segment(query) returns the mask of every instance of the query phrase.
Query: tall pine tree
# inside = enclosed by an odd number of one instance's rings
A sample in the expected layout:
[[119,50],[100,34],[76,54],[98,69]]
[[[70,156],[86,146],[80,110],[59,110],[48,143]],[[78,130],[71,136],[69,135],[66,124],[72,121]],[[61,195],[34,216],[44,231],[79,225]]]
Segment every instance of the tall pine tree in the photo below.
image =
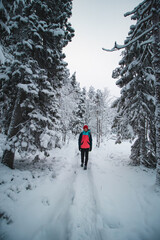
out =
[[18,150],[20,153],[29,152],[36,154],[37,151],[43,151],[44,153],[54,145],[56,132],[58,131],[60,119],[59,104],[59,88],[62,87],[66,65],[63,60],[65,56],[62,50],[68,43],[73,38],[74,32],[68,20],[71,15],[72,4],[72,0],[60,1],[54,1],[48,0],[44,2],[38,0],[28,1],[16,1],[12,9],[10,4],[6,1],[6,9],[8,9],[10,17],[9,23],[10,35],[3,38],[4,46],[7,50],[10,57],[0,69],[1,73],[5,73],[2,83],[1,92],[2,100],[6,99],[3,109],[2,118],[5,119],[5,115],[9,115],[7,121],[3,120],[7,135],[6,149],[3,155],[2,162],[12,168],[13,166],[15,150]]
[[[160,118],[160,54],[160,48],[159,44],[160,40],[160,30],[159,26],[160,22],[159,18],[160,14],[160,4],[159,0],[146,0],[140,4],[132,11],[125,14],[125,16],[132,15],[132,19],[137,20],[136,25],[131,27],[131,31],[127,40],[123,46],[121,46],[116,43],[113,49],[106,51],[113,51],[125,48],[126,52],[126,60],[130,59],[129,62],[125,61],[126,68],[120,69],[117,71],[118,75],[122,75],[122,88],[125,84],[128,88],[124,89],[126,93],[126,96],[128,96],[131,88],[133,92],[135,85],[129,86],[126,85],[132,83],[131,78],[137,78],[137,84],[139,87],[138,91],[139,93],[137,100],[139,101],[142,109],[144,110],[145,108],[145,115],[140,116],[138,125],[139,127],[139,139],[135,144],[135,153],[140,155],[140,159],[142,159],[142,163],[146,159],[145,154],[144,143],[146,148],[145,134],[146,126],[149,127],[149,131],[146,135],[150,137],[152,143],[153,145],[153,141],[154,127],[150,126],[154,124],[155,119],[155,126],[156,132],[155,136],[156,150],[157,174],[157,178],[156,183],[160,186],[160,124],[159,126]],[[136,74],[131,77],[126,70],[127,68],[129,71],[131,51],[130,50],[128,54],[128,49],[132,50],[131,49],[133,45],[137,46],[140,51],[136,57],[133,52],[133,54],[135,57],[135,61],[136,65],[140,64],[138,69],[136,70]],[[148,74],[147,69],[151,69],[153,77],[149,78],[152,81],[147,82],[148,77],[146,75]],[[127,103],[122,105],[121,110],[123,112],[125,106],[125,112],[129,109]],[[131,116],[133,120],[133,118],[131,113],[129,113],[127,119],[129,123]],[[153,100],[153,94],[155,88],[155,101]],[[151,116],[152,121],[150,125],[149,120],[149,116]],[[126,101],[124,97],[122,97],[123,104]],[[153,105],[155,103],[155,116],[154,113],[154,109]],[[137,148],[138,144],[140,146],[139,151]],[[123,71],[125,76],[123,80]],[[137,111],[142,110],[138,108]],[[152,86],[154,81],[154,87]],[[153,120],[153,116],[156,118]],[[148,89],[151,88],[151,91]]]

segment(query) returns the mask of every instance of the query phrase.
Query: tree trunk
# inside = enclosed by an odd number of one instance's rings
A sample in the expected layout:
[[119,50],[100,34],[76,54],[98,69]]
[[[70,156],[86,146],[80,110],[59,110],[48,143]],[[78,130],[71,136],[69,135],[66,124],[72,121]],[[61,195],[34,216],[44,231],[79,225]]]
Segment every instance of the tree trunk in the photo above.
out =
[[62,131],[63,136],[62,140],[64,143],[65,144],[66,143],[67,135],[67,130],[64,126],[63,133]]
[[8,134],[6,142],[6,145],[10,147],[7,150],[7,147],[4,151],[2,158],[2,163],[9,167],[9,168],[13,169],[14,160],[15,152],[15,148],[13,142],[12,144],[12,139],[17,133],[19,129],[19,124],[23,122],[22,118],[22,114],[20,105],[22,98],[22,90],[18,90],[17,97],[11,119],[10,125],[8,130]]
[[153,34],[154,34],[154,46],[153,44],[154,50],[154,55],[153,60],[154,72],[156,80],[155,89],[155,93],[156,103],[155,112],[156,130],[156,153],[157,169],[156,180],[156,184],[160,186],[160,45],[159,47],[160,41],[160,35],[159,20],[160,22],[158,11],[160,8],[160,4],[159,0],[156,0],[155,3],[154,9],[155,7],[155,9],[153,13],[153,23],[155,26]]
[[99,149],[100,145],[100,121],[97,113],[97,144],[96,145]]
[[131,147],[131,152],[130,159],[132,160],[131,165],[135,166],[139,166],[140,164],[140,141],[139,136],[138,138]]
[[146,157],[147,159],[146,148],[146,141],[145,134],[146,136],[145,127],[145,121],[146,120],[142,119],[140,121],[140,163],[146,165],[147,160]]

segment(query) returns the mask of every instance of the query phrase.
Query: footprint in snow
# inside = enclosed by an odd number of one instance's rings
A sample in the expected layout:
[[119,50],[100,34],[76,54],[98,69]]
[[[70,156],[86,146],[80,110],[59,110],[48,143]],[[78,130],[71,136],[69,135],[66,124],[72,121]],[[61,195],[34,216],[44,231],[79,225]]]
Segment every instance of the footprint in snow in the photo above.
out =
[[45,206],[49,206],[50,204],[50,203],[47,197],[44,197],[42,200],[42,204]]

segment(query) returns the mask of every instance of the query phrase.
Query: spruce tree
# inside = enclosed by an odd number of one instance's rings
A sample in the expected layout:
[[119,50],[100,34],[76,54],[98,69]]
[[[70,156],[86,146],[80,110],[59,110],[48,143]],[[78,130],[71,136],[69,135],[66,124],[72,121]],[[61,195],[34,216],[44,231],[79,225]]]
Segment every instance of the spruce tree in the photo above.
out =
[[79,88],[78,84],[76,80],[76,75],[75,73],[70,77],[68,74],[68,78],[65,78],[65,83],[62,88],[61,91],[60,101],[61,119],[60,119],[61,121],[60,126],[61,124],[62,137],[64,144],[70,136],[70,133],[74,133],[73,124],[75,116],[74,115],[74,111],[77,106],[77,100],[78,102],[77,96],[77,92]]
[[87,98],[87,110],[86,114],[87,116],[88,122],[87,122],[91,129],[93,134],[96,135],[96,116],[95,105],[96,91],[94,87],[92,86],[91,86],[88,91]]
[[80,133],[84,124],[85,124],[86,116],[86,100],[85,96],[86,97],[83,92],[83,90],[79,89],[78,93],[77,91],[76,103],[75,110],[74,108],[72,119],[72,132],[76,135]]
[[[159,98],[160,94],[159,79],[160,79],[159,74],[160,65],[159,56],[160,49],[159,48],[159,36],[160,38],[159,30],[159,20],[160,2],[157,0],[147,0],[149,1],[144,1],[140,4],[132,11],[125,14],[125,16],[132,15],[132,19],[137,20],[136,26],[131,26],[131,30],[128,37],[123,46],[119,45],[116,42],[114,47],[111,51],[119,50],[120,49],[125,48],[125,52],[126,58],[123,66],[123,59],[120,63],[123,67],[116,70],[114,74],[117,75],[122,76],[118,83],[123,88],[121,98],[121,100],[117,103],[122,114],[118,116],[122,119],[122,125],[123,123],[123,116],[124,112],[128,123],[133,120],[135,115],[130,112],[132,111],[127,112],[129,108],[128,103],[126,100],[126,96],[130,100],[129,96],[130,92],[130,88],[134,93],[135,85],[131,83],[134,82],[130,79],[137,78],[138,93],[136,102],[140,104],[141,108],[138,107],[137,112],[135,119],[139,119],[138,125],[139,127],[138,131],[135,132],[139,139],[135,143],[135,147],[136,148],[132,148],[132,157],[135,149],[135,154],[138,154],[140,160],[146,164],[152,165],[153,158],[154,154],[148,159],[146,158],[145,153],[144,144],[147,149],[151,146],[153,147],[153,153],[155,149],[155,146],[154,142],[156,142],[156,158],[155,163],[157,160],[157,183],[160,184],[160,169],[159,164],[160,160],[160,132],[159,123],[160,119],[159,115],[159,105],[160,100]],[[130,72],[135,72],[130,70],[130,66],[134,67],[134,61],[135,59],[136,67],[136,75],[131,76]],[[152,72],[151,81],[147,81],[148,77],[147,76],[149,68]],[[154,128],[154,121],[155,123],[156,134],[155,141],[153,140]],[[132,62],[132,66],[130,60],[133,55],[135,57]],[[143,114],[138,113],[142,108]],[[156,99],[154,102],[154,90]],[[154,117],[154,107],[155,109],[155,120]],[[139,151],[136,150],[139,144]],[[131,98],[131,100],[135,100],[135,98]],[[131,50],[134,50],[132,55]],[[134,46],[137,46],[135,50]],[[133,159],[136,159],[135,155]],[[146,136],[147,138],[147,144],[146,141]],[[149,139],[149,145],[148,142],[148,137]],[[136,129],[134,126],[134,131]],[[130,95],[133,97],[133,94]]]
[[[72,1],[46,1],[44,2],[37,0],[31,1],[19,1],[15,3],[13,8],[9,7],[8,1],[5,6],[8,7],[10,16],[9,27],[11,34],[3,39],[9,55],[10,59],[5,62],[0,71],[6,74],[2,83],[1,94],[3,99],[6,99],[2,115],[4,119],[7,113],[9,117],[5,123],[7,135],[6,149],[3,155],[2,162],[11,168],[13,167],[14,155],[16,150],[23,154],[28,152],[36,154],[39,151],[46,153],[48,149],[57,145],[57,138],[56,134],[59,129],[60,124],[59,95],[59,88],[62,87],[66,65],[63,60],[65,56],[61,50],[65,47],[74,35],[74,31],[68,21],[71,14]],[[8,96],[9,90],[11,94]]]

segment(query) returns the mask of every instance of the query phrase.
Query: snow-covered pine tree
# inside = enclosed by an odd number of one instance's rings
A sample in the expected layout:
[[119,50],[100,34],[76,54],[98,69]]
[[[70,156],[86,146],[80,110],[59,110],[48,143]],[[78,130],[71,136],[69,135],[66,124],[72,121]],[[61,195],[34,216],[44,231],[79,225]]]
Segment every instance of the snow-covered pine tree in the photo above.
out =
[[110,124],[110,120],[112,117],[110,110],[109,102],[110,100],[109,95],[109,91],[106,89],[103,90],[105,91],[102,91],[98,89],[96,92],[95,97],[95,102],[94,111],[95,115],[94,114],[93,119],[95,116],[96,121],[95,130],[96,128],[96,146],[99,147],[100,147],[100,144],[103,140],[103,136],[107,136],[107,132],[109,134]]
[[[73,36],[74,32],[67,20],[71,16],[72,0],[62,1],[46,1],[44,2],[37,0],[31,1],[15,1],[12,9],[6,1],[6,7],[8,7],[10,16],[9,27],[11,33],[8,37],[4,37],[4,41],[11,57],[12,61],[7,61],[0,71],[6,73],[2,86],[1,93],[2,97],[6,99],[6,104],[3,116],[7,112],[10,117],[4,125],[8,126],[8,130],[6,148],[4,152],[2,162],[12,168],[14,159],[15,149],[21,153],[28,152],[35,153],[39,150],[45,152],[54,145],[56,132],[59,128],[59,103],[58,99],[59,95],[59,89],[62,85],[62,81],[64,77],[64,69],[66,65],[63,61],[65,56],[62,52],[63,47],[66,46]],[[7,96],[7,88],[10,89],[11,96]],[[12,91],[10,84],[12,82]]]
[[[101,130],[99,131],[101,142],[103,137],[110,133],[109,132],[110,127],[111,123],[111,119],[113,119],[113,114],[111,113],[111,109],[109,105],[110,98],[109,97],[109,93],[107,89],[103,91],[97,90],[97,91],[92,87],[90,87],[88,93],[85,88],[80,89],[79,84],[76,80],[76,74],[74,73],[71,78],[65,79],[66,83],[62,88],[60,100],[61,118],[61,123],[64,143],[69,136],[71,132],[75,136],[80,133],[84,124],[87,124],[92,131],[93,135],[97,135],[97,117],[99,120],[100,128]],[[98,108],[98,114],[96,113]]]
[[[138,147],[137,143],[139,143],[139,152],[135,149],[135,157],[134,154],[134,145],[132,149],[131,159],[136,159],[136,162],[132,161],[134,165],[142,163],[148,166],[150,166],[147,155],[147,150],[146,148],[149,141],[150,141],[148,132],[149,132],[150,123],[154,124],[154,82],[153,78],[149,78],[147,71],[148,65],[148,61],[143,59],[141,53],[144,49],[138,49],[136,45],[135,49],[131,44],[131,49],[129,46],[127,49],[122,60],[120,62],[120,68],[115,70],[119,73],[114,75],[120,77],[116,84],[122,88],[121,93],[121,97],[116,101],[117,111],[117,115],[115,118],[113,126],[117,128],[117,135],[118,137],[117,142],[126,139],[132,139],[136,137],[139,139],[136,143],[136,148]],[[136,155],[138,153],[140,155]],[[150,56],[147,57],[150,58]]]
[[111,133],[110,128],[111,130],[111,123],[113,119],[114,113],[113,109],[111,109],[110,104],[110,100],[111,100],[108,89],[100,90],[95,90],[94,87],[91,86],[88,91],[87,94],[87,101],[86,106],[87,104],[86,110],[87,108],[86,114],[88,121],[87,119],[87,124],[89,125],[92,132],[96,137],[96,142],[97,146],[100,146],[101,141],[103,141],[103,136],[108,137]]
[[153,46],[153,67],[156,80],[155,85],[155,89],[156,107],[155,111],[156,131],[156,150],[157,170],[156,183],[159,187],[160,185],[160,2],[159,0],[155,0],[153,3],[152,9],[150,11],[152,14],[152,20],[154,28],[153,31],[153,39],[154,37]]
[[74,117],[74,111],[77,106],[77,93],[79,88],[78,84],[76,80],[76,73],[74,73],[70,78],[68,73],[68,78],[65,78],[65,82],[61,90],[60,103],[61,117],[61,121],[60,126],[61,124],[62,139],[64,143],[69,139],[70,135],[70,133],[73,133],[74,131],[73,127]]
[[8,13],[3,4],[2,0],[0,0],[0,34],[1,32],[0,41],[0,65],[4,63],[5,59],[3,46],[3,42],[2,37],[5,35],[10,33],[8,26],[7,27],[9,17]]
[[[142,67],[148,68],[147,67],[151,68],[154,74],[155,78],[156,85],[155,83],[156,107],[156,120],[155,118],[156,124],[156,159],[159,163],[160,155],[160,130],[159,126],[160,116],[159,112],[160,112],[159,106],[160,100],[158,96],[160,96],[159,78],[159,69],[160,65],[159,56],[159,39],[160,35],[159,20],[160,2],[157,0],[146,0],[137,6],[133,11],[124,15],[127,16],[133,14],[132,19],[137,20],[136,25],[131,28],[130,36],[129,37],[123,46],[121,46],[116,43],[113,49],[106,51],[111,51],[118,50],[124,48],[128,49],[134,44],[138,45],[140,42],[140,46],[143,51],[139,55],[144,59],[148,58],[149,54],[151,56],[150,59],[151,61],[149,65],[142,64]],[[157,162],[157,181],[160,185],[160,168]],[[142,86],[144,80],[146,84],[145,74],[141,68],[140,74],[142,71],[143,76],[138,79],[143,81],[139,84]],[[148,118],[147,123],[142,119],[140,119],[142,125],[142,129],[144,129],[143,126],[148,125]],[[154,115],[153,108],[148,108],[149,112],[150,112],[150,116]],[[140,90],[140,98],[143,98],[145,92],[144,91],[142,95],[142,90]],[[149,99],[153,99],[152,94],[151,95],[147,100],[149,103]],[[149,135],[154,132],[152,127]],[[146,106],[144,107],[147,109],[148,106],[145,102]],[[151,124],[154,125],[154,119]],[[141,151],[141,153],[142,155],[144,151]],[[152,82],[155,80],[152,78]],[[125,101],[124,97],[122,101]],[[127,62],[127,67],[129,65]],[[148,84],[148,88],[150,87]],[[116,71],[119,72],[120,70]],[[146,87],[145,91],[147,90]],[[141,145],[143,144],[138,143]],[[139,152],[140,154],[140,151],[136,151]],[[128,95],[128,90],[127,93]],[[153,140],[153,135],[152,138]]]
[[85,124],[86,116],[86,96],[84,91],[80,89],[80,86],[79,89],[77,87],[75,94],[75,98],[76,104],[75,108],[73,112],[72,119],[72,132],[76,135],[80,133],[84,124]]
[[82,97],[84,100],[83,106],[85,114],[84,115],[84,123],[87,124],[88,124],[88,118],[87,114],[88,116],[87,111],[88,113],[87,104],[87,91],[85,87],[83,87],[82,90]]
[[106,87],[103,92],[102,90],[103,98],[102,119],[102,139],[103,141],[103,137],[108,138],[110,138],[112,134],[111,125],[112,127],[113,120],[116,114],[116,109],[111,108],[111,102],[113,102],[113,100],[108,89]]
[[95,99],[96,113],[96,146],[99,147],[100,147],[100,145],[102,134],[102,103],[103,105],[102,98],[102,94],[101,90],[98,89],[96,93]]
[[[8,21],[9,17],[8,13],[3,4],[2,0],[0,0],[0,34],[1,32],[0,39],[0,65],[1,67],[3,63],[4,65],[5,60],[5,56],[4,52],[5,52],[3,44],[3,37],[11,32],[9,30],[7,23],[8,25]],[[3,103],[4,102],[0,101],[0,124],[2,127],[2,113]],[[3,70],[1,70],[0,75],[0,90],[1,88],[1,82],[4,77],[5,77],[3,73]],[[2,71],[2,75],[1,73]],[[2,128],[1,130],[3,130]]]
[[74,73],[68,80],[62,88],[60,101],[61,115],[62,115],[61,122],[63,136],[64,142],[69,134],[70,131],[75,136],[80,133],[84,124],[87,123],[87,116],[86,101],[87,93],[85,88],[81,89],[78,82],[76,80],[76,73]]
[[95,101],[96,91],[94,87],[92,86],[91,85],[87,93],[87,109],[86,113],[87,119],[88,119],[86,123],[90,126],[90,130],[91,129],[93,134],[96,135],[96,118],[95,105]]
[[[1,37],[2,39],[2,35],[7,34],[11,33],[10,32],[9,27],[8,29],[8,24],[9,16],[7,11],[4,5],[3,4],[2,0],[0,0],[0,27]],[[1,43],[1,38],[0,41]]]

